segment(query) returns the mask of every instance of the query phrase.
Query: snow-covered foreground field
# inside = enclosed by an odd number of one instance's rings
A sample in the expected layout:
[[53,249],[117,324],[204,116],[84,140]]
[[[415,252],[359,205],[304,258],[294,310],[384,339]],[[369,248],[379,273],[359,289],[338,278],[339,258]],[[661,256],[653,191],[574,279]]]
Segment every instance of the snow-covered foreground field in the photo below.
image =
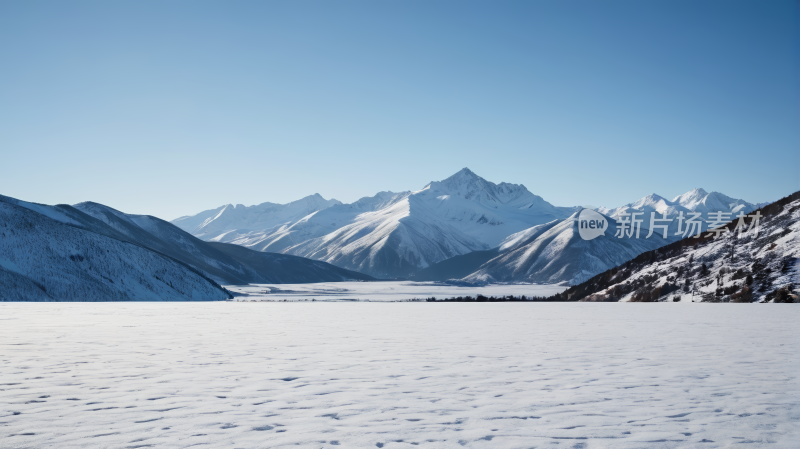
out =
[[550,296],[566,290],[566,286],[531,284],[490,284],[478,287],[464,287],[431,282],[393,281],[382,281],[378,282],[337,282],[302,284],[252,284],[245,286],[224,286],[236,295],[235,301],[302,301],[306,300],[327,301],[406,301],[412,299],[422,299],[433,296],[439,299],[461,296],[475,296],[479,294],[490,296],[524,295],[529,296]]
[[0,447],[181,447],[357,447],[595,448],[692,447],[796,447],[800,437],[800,341],[797,330],[800,308],[790,304],[426,303],[12,303],[0,304]]

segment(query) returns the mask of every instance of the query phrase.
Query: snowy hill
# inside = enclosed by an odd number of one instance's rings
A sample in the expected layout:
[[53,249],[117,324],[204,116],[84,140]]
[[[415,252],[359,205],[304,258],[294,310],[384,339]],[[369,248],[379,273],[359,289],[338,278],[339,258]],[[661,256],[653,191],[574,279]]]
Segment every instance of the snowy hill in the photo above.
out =
[[[731,232],[721,234],[718,238],[704,236],[698,239],[687,238],[641,255],[619,266],[601,273],[582,283],[568,289],[559,296],[565,300],[598,301],[685,301],[726,302],[800,302],[796,290],[800,277],[797,262],[800,257],[800,191],[758,210],[760,216],[758,234],[751,228],[754,219],[748,218],[743,221],[742,234]],[[724,225],[730,231],[734,230],[739,223],[738,219]]]
[[73,207],[99,220],[123,235],[127,240],[167,255],[192,266],[219,282],[227,284],[333,282],[349,280],[372,280],[370,276],[340,268],[329,264],[302,258],[245,249],[230,244],[205,242],[180,229],[172,224],[152,216],[126,214],[104,205],[85,201]]
[[[322,207],[294,221],[283,215],[261,220],[262,227],[257,229],[248,221],[228,221],[221,225],[213,224],[224,215],[225,210],[207,211],[196,216],[182,218],[172,222],[204,240],[224,241],[263,251],[277,251],[324,261],[347,269],[356,270],[378,277],[406,277],[421,269],[446,259],[474,251],[487,250],[498,245],[508,236],[536,225],[567,217],[576,209],[555,207],[529,191],[522,185],[489,182],[465,168],[447,179],[430,183],[419,191],[398,193],[382,192],[350,204],[335,204]],[[218,233],[208,233],[213,227]]]
[[[577,224],[578,212],[546,229],[542,226],[534,227],[508,237],[499,248],[501,254],[485,263],[463,279],[467,282],[523,281],[545,283],[567,282],[576,284],[613,267],[642,253],[684,238],[677,232],[679,224],[677,217],[681,214],[687,218],[691,212],[700,212],[706,219],[708,212],[747,213],[757,208],[753,204],[730,198],[717,192],[707,193],[701,189],[695,189],[670,201],[656,194],[648,195],[632,203],[613,209],[598,208],[597,211],[604,215],[609,224],[609,229],[604,236],[591,240],[584,240],[578,235]],[[616,228],[615,219],[630,213],[641,213],[638,218],[642,220],[640,238],[615,238]],[[666,217],[671,220],[667,232],[667,238],[663,238],[663,230],[656,228],[654,234],[648,239],[651,213],[655,213],[657,218]],[[706,230],[709,224],[704,220],[700,229]]]
[[200,272],[174,259],[134,244],[81,228],[77,211],[62,211],[56,208],[23,202],[0,196],[0,300],[52,301],[211,300],[224,300],[230,296],[216,283]]
[[[5,299],[48,300],[150,300],[225,299],[229,295],[216,284],[336,282],[351,280],[371,280],[371,277],[325,263],[299,257],[254,251],[234,245],[205,242],[160,219],[149,216],[126,214],[101,204],[87,202],[72,206],[64,205],[50,206],[25,202],[0,195],[0,204],[6,209],[0,223],[4,227],[0,255]],[[165,279],[168,272],[175,291],[164,290],[156,279]],[[193,287],[198,278],[212,287]],[[121,272],[131,275],[116,283]],[[71,290],[65,286],[71,284],[77,286]],[[85,247],[91,248],[85,251],[76,249]]]

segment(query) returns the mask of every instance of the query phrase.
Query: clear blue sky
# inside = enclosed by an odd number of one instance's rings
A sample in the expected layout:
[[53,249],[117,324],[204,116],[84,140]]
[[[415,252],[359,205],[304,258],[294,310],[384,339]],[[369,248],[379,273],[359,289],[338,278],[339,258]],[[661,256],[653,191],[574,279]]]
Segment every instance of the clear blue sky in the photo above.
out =
[[696,186],[756,202],[773,200],[800,189],[800,14],[797,1],[360,1],[143,1],[18,1],[0,2],[0,193],[26,200],[51,204],[94,200],[128,212],[150,214],[169,219],[229,203],[288,202],[316,192],[347,202],[384,190],[415,190],[467,167],[491,181],[521,183],[555,205],[618,206],[654,192],[671,198]]

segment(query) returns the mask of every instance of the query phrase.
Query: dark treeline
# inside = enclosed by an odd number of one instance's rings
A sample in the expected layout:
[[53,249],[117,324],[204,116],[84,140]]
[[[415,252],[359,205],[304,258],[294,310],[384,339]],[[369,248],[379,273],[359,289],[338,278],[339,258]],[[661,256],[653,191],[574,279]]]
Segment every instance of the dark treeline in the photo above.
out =
[[480,294],[474,297],[470,296],[461,296],[448,298],[438,299],[434,297],[425,298],[424,301],[429,302],[548,302],[561,301],[553,297],[533,296],[528,296],[524,295],[518,296],[509,295],[505,296],[485,296]]

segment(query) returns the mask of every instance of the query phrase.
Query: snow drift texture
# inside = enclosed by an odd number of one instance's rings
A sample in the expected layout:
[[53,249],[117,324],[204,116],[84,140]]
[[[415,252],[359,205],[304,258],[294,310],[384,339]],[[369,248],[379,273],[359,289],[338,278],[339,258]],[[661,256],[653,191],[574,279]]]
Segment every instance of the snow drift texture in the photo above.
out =
[[46,314],[24,304],[5,304],[0,336],[3,346],[0,445],[5,448],[46,448],[69,449],[150,447],[160,449],[196,448],[344,449],[508,449],[513,448],[658,449],[752,448],[796,449],[800,440],[800,403],[797,399],[800,307],[746,305],[717,307],[681,303],[626,306],[563,303],[453,304],[448,305],[320,303],[301,304],[201,303],[188,308],[180,304],[130,303],[107,307],[53,304]]

